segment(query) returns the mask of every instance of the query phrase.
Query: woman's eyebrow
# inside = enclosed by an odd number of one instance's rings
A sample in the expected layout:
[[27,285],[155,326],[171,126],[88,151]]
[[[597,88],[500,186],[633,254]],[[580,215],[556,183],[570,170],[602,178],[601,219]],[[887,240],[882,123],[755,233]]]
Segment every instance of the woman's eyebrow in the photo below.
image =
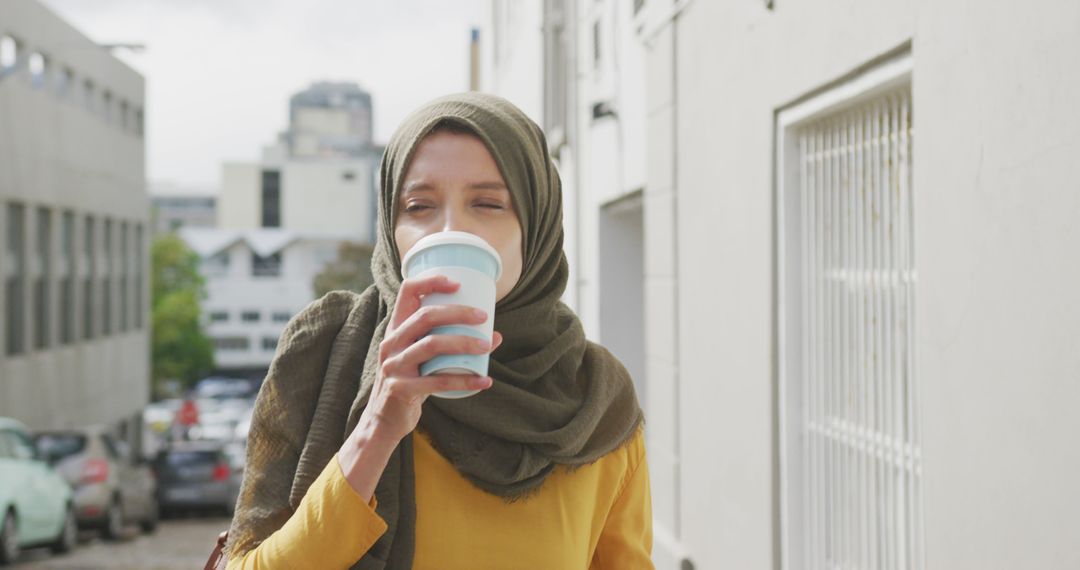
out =
[[[473,190],[499,190],[508,191],[506,185],[500,181],[483,181],[468,184],[467,188]],[[420,180],[406,183],[405,187],[401,194],[424,191],[432,191],[436,190],[435,186],[426,181]]]
[[402,194],[417,191],[431,191],[435,189],[432,185],[425,181],[414,181],[407,184]]
[[507,190],[506,185],[500,181],[487,181],[468,184],[468,188],[482,190]]

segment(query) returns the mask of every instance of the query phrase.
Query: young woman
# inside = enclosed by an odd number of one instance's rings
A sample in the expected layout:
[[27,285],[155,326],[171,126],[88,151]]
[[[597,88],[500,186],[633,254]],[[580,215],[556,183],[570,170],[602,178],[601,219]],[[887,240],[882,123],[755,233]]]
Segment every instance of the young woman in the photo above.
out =
[[[392,137],[382,162],[378,236],[372,266],[376,284],[360,295],[335,291],[308,306],[288,324],[255,406],[242,489],[225,548],[229,569],[332,568],[444,570],[458,568],[626,569],[651,568],[651,499],[642,432],[643,415],[626,369],[604,348],[586,340],[578,317],[559,300],[569,277],[563,246],[561,183],[540,128],[504,98],[468,92],[431,101],[408,117]],[[423,236],[448,229],[469,232],[484,238],[502,256],[503,272],[498,282],[493,343],[462,336],[426,334],[435,326],[482,323],[486,316],[463,306],[419,307],[423,295],[457,290],[458,284],[441,277],[401,280],[400,264],[405,252]],[[490,376],[420,376],[418,366],[436,354],[490,352]],[[436,391],[479,389],[479,394],[463,399],[428,397]]]

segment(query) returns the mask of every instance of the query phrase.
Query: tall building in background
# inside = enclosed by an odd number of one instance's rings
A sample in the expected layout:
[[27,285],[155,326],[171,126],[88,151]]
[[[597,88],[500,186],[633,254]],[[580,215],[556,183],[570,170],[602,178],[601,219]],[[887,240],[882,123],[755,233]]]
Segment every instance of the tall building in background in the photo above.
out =
[[274,354],[278,337],[289,318],[315,299],[313,279],[335,257],[342,242],[374,244],[377,190],[376,175],[383,148],[372,143],[372,105],[370,95],[353,83],[318,82],[289,100],[289,126],[274,143],[264,148],[261,161],[224,163],[216,229],[188,227],[178,233],[202,257],[208,295],[203,304],[208,331],[215,345],[215,356],[220,373],[262,378]]
[[5,0],[0,11],[0,299],[0,416],[14,417],[37,429],[97,424],[133,425],[149,398],[148,199],[145,186],[144,78],[35,0]]
[[292,96],[289,103],[289,128],[283,136],[291,156],[296,158],[361,157],[369,155],[373,147],[373,120],[371,95],[354,83],[316,82],[311,87]]
[[224,229],[241,230],[268,228],[349,234],[361,241],[374,242],[375,196],[377,169],[383,148],[371,142],[371,96],[352,83],[317,83],[290,99],[290,125],[276,142],[264,148],[260,162],[230,162],[224,164],[221,191],[218,206],[218,226]]
[[804,570],[825,568],[991,570],[1080,567],[1080,496],[1073,480],[1080,467],[1079,429],[1080,313],[1073,309],[1080,282],[1076,141],[1080,139],[1079,4],[1072,0],[1048,0],[1031,9],[1006,1],[984,2],[973,12],[966,1],[860,3],[671,0],[492,0],[490,30],[484,30],[482,88],[512,99],[544,127],[564,181],[568,256],[572,275],[566,298],[580,313],[587,332],[625,360],[627,343],[641,342],[644,377],[635,378],[645,415],[654,518],[654,561],[659,570],[721,568]]

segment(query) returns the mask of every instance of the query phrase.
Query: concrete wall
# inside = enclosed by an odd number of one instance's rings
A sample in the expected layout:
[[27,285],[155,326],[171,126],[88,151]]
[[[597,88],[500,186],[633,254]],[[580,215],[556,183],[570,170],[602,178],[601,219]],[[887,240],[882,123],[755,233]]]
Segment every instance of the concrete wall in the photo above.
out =
[[[779,2],[772,12],[759,2],[725,3],[690,1],[672,26],[675,69],[653,69],[659,78],[674,72],[674,120],[678,313],[679,541],[698,568],[771,568],[779,565],[775,390],[773,134],[777,109],[910,42],[913,57],[916,266],[917,270],[916,372],[924,430],[926,562],[929,568],[1065,568],[1080,565],[1079,525],[1072,514],[1080,505],[1069,474],[1080,468],[1080,449],[1073,440],[1080,423],[1070,406],[1080,395],[1078,382],[1080,319],[1068,295],[1080,285],[1080,266],[1076,263],[1077,165],[1067,156],[1078,148],[1080,121],[1074,107],[1080,91],[1080,7],[1070,1],[1016,2]],[[656,38],[656,51],[663,50],[665,30]],[[661,135],[649,151],[667,148]]]
[[301,161],[288,161],[282,170],[282,227],[300,232],[333,232],[352,233],[364,239],[374,235],[373,231],[375,216],[372,195],[375,191],[372,182],[377,163],[375,159],[358,159],[309,162]]
[[262,165],[257,163],[226,162],[222,166],[222,176],[221,191],[218,201],[218,227],[232,229],[253,229],[261,227],[261,181]]
[[[48,57],[47,77],[41,85],[35,84],[26,68],[0,81],[0,242],[0,268],[8,265],[7,205],[14,203],[26,206],[25,253],[29,267],[39,266],[37,250],[37,209],[46,207],[52,212],[49,339],[46,349],[34,349],[35,320],[32,305],[24,307],[27,352],[9,356],[0,351],[0,415],[14,416],[36,429],[118,421],[139,411],[149,398],[149,207],[145,184],[145,153],[141,127],[144,92],[143,78],[33,0],[6,0],[0,20],[0,37],[11,34],[29,51],[39,51]],[[73,324],[77,338],[70,344],[60,345],[60,312],[61,232],[63,212],[75,213],[74,242],[77,275],[84,275],[90,266],[84,254],[83,225],[87,215],[95,219],[97,257],[91,313],[96,336],[89,340],[82,339],[84,304],[80,280],[76,280]],[[110,287],[113,333],[102,334],[102,233],[105,219],[112,220],[114,244],[121,239],[120,223],[128,224],[128,267],[142,259],[144,271],[142,290],[135,294],[133,273],[129,273],[128,317],[133,325],[137,306],[141,306],[142,325],[119,330],[121,294],[114,278]],[[75,80],[65,93],[56,81],[59,69],[70,68]],[[94,110],[87,108],[83,84],[89,78],[95,85]],[[111,120],[107,120],[102,105],[104,90],[112,94]],[[137,252],[134,230],[143,227],[143,249]],[[120,119],[120,101],[127,103],[128,116]],[[0,322],[7,323],[6,307],[0,306]],[[0,346],[5,346],[5,327],[0,327]],[[30,280],[23,282],[30,302]],[[120,247],[116,244],[115,255],[119,264]],[[0,298],[6,283],[0,281]]]
[[222,190],[219,200],[219,228],[244,230],[261,228],[261,179],[263,169],[278,169],[281,173],[281,228],[304,232],[329,232],[352,233],[362,240],[374,239],[374,181],[377,159],[372,157],[355,159],[332,159],[286,160],[281,164],[239,163],[225,163],[223,167]]

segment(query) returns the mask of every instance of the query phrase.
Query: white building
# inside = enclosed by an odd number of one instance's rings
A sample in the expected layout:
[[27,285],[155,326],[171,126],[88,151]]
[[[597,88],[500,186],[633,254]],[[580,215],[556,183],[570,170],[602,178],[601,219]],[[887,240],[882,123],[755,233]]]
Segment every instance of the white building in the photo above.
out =
[[144,78],[34,0],[4,0],[0,18],[0,299],[0,415],[14,417],[37,429],[133,421],[149,397],[149,323],[147,229],[149,211],[144,179],[145,145],[143,134]]
[[202,301],[207,333],[214,343],[216,366],[219,372],[240,376],[261,378],[270,364],[280,335],[289,319],[314,299],[313,280],[325,265],[336,258],[338,245],[349,236],[307,233],[278,229],[266,229],[242,231],[210,228],[184,227],[177,233],[201,258],[201,273],[206,279],[207,298]]
[[315,299],[314,279],[337,255],[339,246],[345,242],[373,244],[375,237],[377,167],[383,148],[372,143],[371,96],[353,83],[319,82],[290,98],[290,125],[274,144],[264,148],[262,160],[254,163],[226,163],[223,167],[222,189],[218,203],[218,229],[183,228],[178,234],[202,257],[208,295],[203,304],[209,334],[215,345],[215,362],[220,372],[260,378],[271,362],[279,336],[290,317]]
[[[983,569],[1080,567],[1080,498],[1070,475],[1080,470],[1080,417],[1072,409],[1080,397],[1080,320],[1068,295],[1079,287],[1076,162],[1067,158],[1080,138],[1080,61],[1080,5],[1067,0],[981,2],[976,11],[960,1],[864,3],[678,0],[595,1],[549,0],[541,8],[495,0],[485,50],[485,86],[535,110],[564,98],[553,85],[552,21],[559,11],[570,15],[565,98],[571,101],[570,162],[580,165],[570,177],[566,204],[581,209],[567,226],[578,234],[576,301],[593,339],[619,342],[623,332],[604,322],[605,256],[597,283],[588,241],[609,248],[605,212],[616,205],[611,193],[632,195],[633,149],[611,163],[593,106],[606,102],[604,62],[616,69],[614,112],[627,118],[643,96],[645,173],[641,201],[646,415],[655,518],[654,558],[658,568],[896,568]],[[612,167],[624,178],[604,182]],[[538,119],[551,132],[549,110]],[[591,282],[601,297],[589,303]]]

